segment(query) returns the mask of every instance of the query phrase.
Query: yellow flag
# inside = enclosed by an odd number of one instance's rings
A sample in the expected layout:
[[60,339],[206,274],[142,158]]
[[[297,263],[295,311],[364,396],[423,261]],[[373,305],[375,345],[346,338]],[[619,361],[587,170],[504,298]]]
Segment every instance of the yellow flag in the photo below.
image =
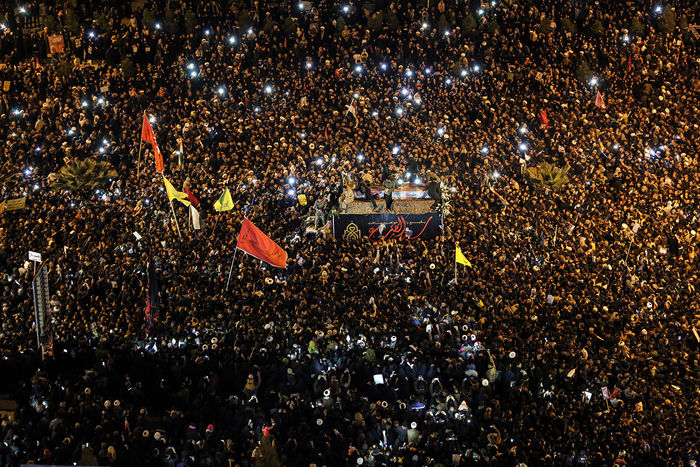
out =
[[164,176],[163,179],[168,197],[170,202],[174,199],[178,200],[186,206],[188,206],[191,204],[186,193],[177,191],[171,183]]
[[456,244],[455,259],[457,263],[465,265],[469,267],[472,267],[472,265],[469,261],[463,254],[460,249]]
[[231,195],[228,189],[225,189],[224,193],[221,196],[214,204],[214,208],[217,212],[226,211],[233,209],[234,205]]
[[298,200],[301,206],[306,206],[307,204],[307,199],[305,194],[299,194],[298,196]]

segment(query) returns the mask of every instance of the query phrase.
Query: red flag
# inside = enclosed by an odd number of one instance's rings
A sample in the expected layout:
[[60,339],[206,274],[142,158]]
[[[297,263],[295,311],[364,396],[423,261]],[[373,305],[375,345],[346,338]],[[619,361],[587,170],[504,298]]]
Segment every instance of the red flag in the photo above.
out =
[[631,71],[633,65],[632,64],[631,53],[628,57],[626,67],[626,71],[629,72]]
[[604,96],[598,91],[597,91],[595,99],[595,103],[596,107],[602,108],[606,106],[605,105]]
[[541,123],[540,127],[544,129],[546,129],[549,127],[549,123],[546,109],[539,112],[539,115]]
[[157,173],[162,173],[164,166],[162,155],[157,144],[153,130],[149,120],[145,113],[144,114],[141,136],[141,140],[148,142],[152,145],[155,157],[156,169]]
[[324,136],[327,141],[328,138],[328,126],[326,126],[324,132]]
[[193,195],[189,189],[190,188],[185,188],[184,191],[186,193],[191,204],[196,207],[199,205],[199,200]]
[[281,247],[256,227],[246,218],[244,218],[238,240],[237,247],[252,256],[279,268],[286,268],[287,254]]

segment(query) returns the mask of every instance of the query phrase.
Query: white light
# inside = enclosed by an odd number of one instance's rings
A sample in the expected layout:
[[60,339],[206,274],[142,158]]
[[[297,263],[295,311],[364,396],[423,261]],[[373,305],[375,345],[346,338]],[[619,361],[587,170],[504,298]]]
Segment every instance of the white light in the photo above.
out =
[[217,91],[219,95],[223,95],[225,93],[225,89],[223,87],[219,87],[217,90]]
[[82,101],[82,107],[87,107],[88,105],[87,101]]
[[299,136],[303,139],[304,138],[306,137],[306,133],[305,132],[301,132]]
[[406,70],[405,74],[407,77],[411,77],[413,75],[413,71],[411,69],[407,69],[409,70]]
[[337,159],[335,158],[337,157],[332,157],[331,160],[332,163],[335,163]]
[[400,178],[397,181],[397,183],[399,186],[403,184],[404,182],[404,180]]
[[39,185],[37,184],[35,184],[33,188],[35,192],[36,191],[39,190]]
[[480,71],[480,65],[476,64],[476,66],[475,64],[473,68],[476,72]]
[[405,177],[410,179],[411,175],[411,172],[406,172]]
[[361,64],[360,66],[359,64],[355,66],[355,70],[357,73],[361,73],[363,68]]
[[399,153],[400,151],[400,147],[398,146],[394,146],[392,150],[392,153],[395,155]]
[[357,159],[358,161],[362,161],[364,158],[365,157],[361,154],[358,154]]
[[453,193],[457,191],[458,190],[454,187],[451,187],[450,190],[450,192],[454,192]]
[[445,134],[445,130],[441,127],[437,129],[437,133],[439,136],[443,136]]
[[146,198],[145,200],[145,204],[148,205],[150,205],[151,202],[150,199]]
[[90,38],[94,38],[95,36],[95,35],[94,31],[90,31],[89,30],[88,35]]
[[268,94],[272,93],[272,87],[270,85],[266,85],[264,88],[264,92]]
[[14,132],[12,132],[10,136],[12,137],[16,137],[16,133]]
[[258,107],[256,107],[253,109],[255,113],[258,113],[260,110],[260,108]]
[[496,6],[496,4],[497,4],[495,0],[492,0],[490,4],[492,5],[490,6]]
[[22,5],[19,9],[19,12],[23,14],[26,13],[26,8],[23,6]]
[[419,96],[417,96],[414,98],[414,102],[418,105],[420,105],[422,101],[421,100]]
[[401,107],[400,107],[396,109],[396,113],[400,116],[403,115],[404,111]]
[[287,181],[289,183],[287,184],[294,185],[296,183],[296,179],[293,177],[289,177]]
[[100,147],[99,150],[100,153],[104,153],[105,152],[105,148],[104,147]]
[[424,71],[424,75],[425,74],[427,75],[431,73],[431,69],[430,67],[426,67]]
[[623,41],[625,42],[629,42],[630,38],[628,34],[625,34],[623,37]]
[[298,8],[301,10],[305,9],[304,8],[304,6],[303,2],[301,2],[298,4]]
[[193,70],[193,71],[190,72],[190,77],[193,78],[197,77],[197,72]]
[[385,71],[386,69],[387,71],[388,65],[384,62],[383,62],[380,64],[380,68]]
[[452,84],[452,80],[451,78],[447,78],[445,81],[445,82],[447,85],[451,85]]
[[655,12],[657,13],[661,13],[663,9],[662,6],[658,5],[657,7],[656,5]]
[[377,117],[378,115],[378,111],[374,110],[371,115],[374,117]]
[[466,69],[462,69],[461,74],[463,77],[466,76],[467,76],[468,72]]
[[481,151],[483,154],[487,154],[488,152],[489,151],[487,146],[483,146],[481,149]]
[[423,22],[421,27],[423,28],[421,29],[427,29],[429,26],[427,22]]
[[70,205],[70,207],[74,207],[75,205],[75,203],[71,202]]
[[319,158],[315,161],[317,165],[322,165],[323,161],[323,159],[321,158]]
[[619,145],[618,144],[614,144],[613,147],[614,151],[615,150],[619,149]]
[[526,134],[528,130],[527,131],[527,127],[523,126],[521,126],[519,130],[520,133],[522,134]]
[[359,97],[359,94],[357,93],[353,93],[353,97],[356,99],[360,98]]
[[109,146],[109,141],[107,139],[103,139],[103,145],[105,146]]
[[416,177],[414,181],[415,184],[421,184],[422,182],[420,178],[418,177]]
[[595,76],[590,79],[590,83],[593,87],[594,86],[598,84],[598,80]]
[[447,31],[444,31],[444,36],[448,36],[450,35],[450,31],[449,30],[445,30]]
[[156,24],[155,22],[155,28],[158,30],[160,30],[162,26],[161,27],[161,23],[157,22]]
[[248,29],[247,33],[250,35],[251,35],[255,32],[254,31],[252,27]]
[[156,120],[157,119],[153,116],[150,116],[149,119],[148,119],[151,124],[155,124]]
[[350,9],[351,8],[347,5],[344,5],[342,8],[342,9],[344,13],[348,13]]
[[13,112],[14,115],[19,115],[23,112],[19,109],[14,109]]
[[208,29],[207,28],[204,32],[204,33],[206,36],[210,35],[210,30]]
[[0,23],[0,29],[4,30],[8,28],[7,27],[5,23]]
[[235,44],[236,42],[236,38],[234,36],[230,36],[228,39],[228,42],[231,44]]
[[526,151],[528,148],[526,144],[525,143],[521,143],[519,146],[519,149],[522,151]]
[[31,175],[32,169],[30,166],[29,168],[25,169],[24,172],[25,176],[27,176]]
[[191,64],[190,62],[187,66],[187,68],[190,70],[194,70],[196,66],[195,64],[191,62]]
[[105,201],[107,200],[107,194],[103,194],[102,196],[102,200]]
[[500,177],[500,175],[498,171],[494,171],[493,173],[493,177],[496,179]]
[[104,104],[104,99],[101,97],[99,97],[97,102],[101,105]]
[[311,61],[307,61],[306,64],[306,69],[311,69],[313,67],[313,63]]
[[295,190],[293,189],[289,189],[291,190],[288,190],[287,194],[290,196],[294,196],[295,194]]
[[484,11],[481,7],[477,12],[480,16],[484,14]]
[[401,89],[401,93],[403,96],[407,96],[409,92],[407,88],[403,88]]

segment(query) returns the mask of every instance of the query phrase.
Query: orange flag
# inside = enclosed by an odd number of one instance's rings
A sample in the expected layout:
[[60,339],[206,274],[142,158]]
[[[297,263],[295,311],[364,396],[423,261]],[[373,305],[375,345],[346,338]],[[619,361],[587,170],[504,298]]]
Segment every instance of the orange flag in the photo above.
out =
[[154,132],[146,114],[144,113],[141,136],[141,140],[148,142],[152,145],[155,156],[156,170],[159,173],[163,173],[164,165],[162,155],[157,144]]
[[286,264],[288,256],[286,252],[276,243],[256,227],[246,218],[244,218],[238,240],[237,247],[252,256],[279,268],[286,268]]

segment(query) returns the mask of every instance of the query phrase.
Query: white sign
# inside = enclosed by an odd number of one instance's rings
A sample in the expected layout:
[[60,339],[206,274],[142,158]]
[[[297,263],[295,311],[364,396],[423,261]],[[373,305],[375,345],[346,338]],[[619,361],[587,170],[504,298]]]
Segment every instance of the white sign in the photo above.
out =
[[40,262],[42,261],[41,256],[41,254],[36,252],[30,251],[29,250],[28,255],[30,261]]
[[133,234],[135,237],[137,241],[141,240],[142,237],[141,236],[137,231],[134,231]]

